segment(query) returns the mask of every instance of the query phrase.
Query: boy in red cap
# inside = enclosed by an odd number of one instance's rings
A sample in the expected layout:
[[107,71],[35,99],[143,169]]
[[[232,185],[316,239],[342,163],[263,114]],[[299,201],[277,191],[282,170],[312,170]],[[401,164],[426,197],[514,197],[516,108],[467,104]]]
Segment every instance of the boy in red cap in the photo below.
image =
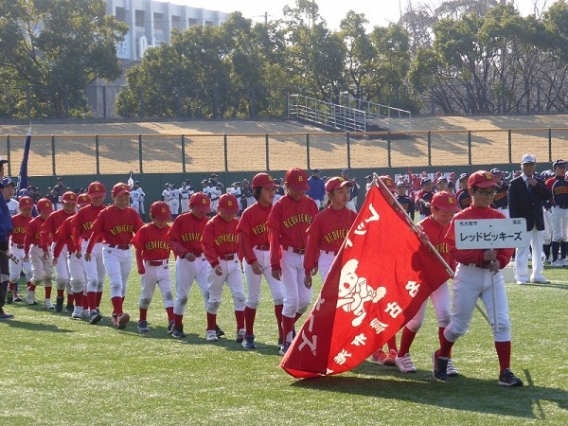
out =
[[133,235],[144,225],[137,212],[129,206],[130,187],[125,183],[119,183],[113,186],[112,193],[113,204],[99,213],[92,226],[92,233],[86,248],[85,259],[88,262],[92,261],[92,253],[96,243],[102,239],[103,245],[102,256],[105,269],[110,281],[111,300],[113,307],[112,321],[114,326],[120,329],[124,329],[130,319],[129,313],[123,313],[123,302],[126,294],[128,281],[132,264],[132,255],[130,246]]
[[350,188],[354,185],[352,181],[337,177],[327,180],[325,188],[328,198],[328,206],[317,215],[307,230],[307,241],[304,262],[305,275],[304,282],[307,287],[312,287],[312,276],[316,274],[318,270],[324,283],[334,259],[342,245],[344,240],[357,216],[355,212],[346,207],[350,196]]
[[[88,187],[87,193],[90,199],[90,204],[80,209],[73,218],[71,223],[73,230],[73,239],[74,243],[77,247],[81,247],[81,252],[85,254],[90,239],[92,235],[92,226],[99,213],[105,209],[104,200],[106,193],[106,187],[101,183],[97,181],[91,183]],[[91,254],[91,260],[87,261],[85,256],[82,256],[82,262],[86,277],[87,282],[86,287],[86,299],[89,312],[89,324],[97,324],[102,318],[99,307],[102,298],[103,286],[105,275],[105,270],[102,257],[102,242],[97,242],[93,247]]]
[[33,201],[30,196],[25,196],[19,199],[18,206],[20,213],[12,217],[13,230],[10,236],[10,252],[19,262],[17,263],[13,261],[9,262],[9,279],[7,301],[9,305],[12,301],[17,302],[22,300],[16,290],[16,286],[23,270],[28,286],[31,284],[32,273],[31,262],[23,260],[25,256],[24,246],[26,233],[27,228],[32,219]]
[[43,224],[53,211],[53,203],[45,197],[37,201],[36,207],[39,215],[31,220],[26,229],[26,234],[24,242],[24,253],[25,251],[24,261],[30,260],[32,267],[32,280],[27,289],[26,302],[29,305],[38,305],[35,296],[35,288],[43,282],[45,289],[45,296],[44,307],[49,310],[55,309],[50,299],[51,295],[53,267],[52,258],[44,259],[40,241]]
[[[178,338],[185,338],[186,336],[183,330],[183,317],[185,313],[190,291],[195,279],[201,291],[206,309],[209,296],[207,279],[210,267],[203,253],[202,242],[204,229],[209,219],[207,215],[211,210],[209,197],[204,192],[195,192],[189,199],[188,204],[190,211],[182,214],[175,219],[168,233],[169,241],[176,256],[175,281],[176,291],[176,297],[173,310],[174,314],[174,328],[171,337]],[[225,333],[216,325],[216,337],[221,337]]]
[[[52,256],[55,246],[60,238],[57,234],[57,232],[64,221],[74,215],[76,211],[77,195],[71,191],[66,191],[61,198],[62,209],[56,211],[49,215],[42,227],[41,238],[41,245],[44,260],[49,260],[53,261]],[[57,293],[55,309],[56,312],[63,312],[64,292],[67,291],[67,303],[66,310],[71,313],[74,309],[73,302],[74,302],[73,293],[71,287],[69,265],[65,262],[54,262],[56,273],[56,287]],[[67,248],[63,247],[61,253],[66,260],[68,252]],[[75,258],[74,263],[80,263],[79,259]]]
[[277,323],[279,345],[282,341],[282,313],[284,296],[281,282],[273,277],[270,265],[270,258],[267,219],[272,209],[272,205],[276,192],[277,185],[268,173],[259,173],[252,180],[252,191],[256,202],[246,209],[241,216],[238,227],[240,251],[245,260],[244,267],[245,276],[247,283],[247,299],[245,309],[245,318],[246,334],[243,343],[243,348],[248,350],[256,348],[254,330],[254,323],[257,309],[260,302],[262,276],[264,276],[270,288],[272,296]]
[[283,345],[280,350],[281,355],[285,354],[291,344],[293,337],[295,323],[307,309],[311,301],[312,288],[304,285],[305,271],[303,261],[307,240],[306,231],[319,211],[313,200],[306,196],[305,192],[309,189],[307,173],[298,167],[287,170],[285,177],[285,186],[288,192],[275,203],[268,218],[270,249],[270,261],[273,277],[283,283],[285,296],[282,317]]
[[168,240],[169,223],[172,219],[169,205],[163,201],[153,202],[150,208],[150,215],[151,223],[142,226],[133,237],[132,243],[136,249],[136,260],[138,272],[141,276],[141,293],[139,303],[139,311],[138,332],[143,333],[149,332],[147,317],[147,312],[157,284],[159,286],[162,296],[164,307],[167,313],[168,323],[167,332],[171,334],[174,326],[173,299],[169,261],[171,247]]
[[[417,224],[423,232],[421,239],[426,244],[429,240],[444,259],[453,269],[455,263],[449,253],[445,240],[449,225],[455,213],[460,210],[455,196],[447,191],[441,191],[433,195],[431,202],[431,215]],[[410,349],[416,334],[424,322],[427,303],[427,299],[417,313],[404,327],[400,343],[399,354],[395,359],[396,365],[402,373],[412,373],[417,371],[410,356]],[[436,314],[438,322],[438,334],[441,342],[443,332],[450,320],[450,293],[448,283],[444,283],[430,295]],[[447,371],[448,376],[457,376],[458,372],[449,358],[448,360]]]
[[510,248],[498,249],[476,249],[460,250],[456,248],[454,224],[456,220],[495,219],[506,218],[502,213],[490,207],[499,185],[494,176],[487,171],[481,170],[472,174],[468,180],[468,190],[472,198],[472,205],[454,216],[445,238],[450,254],[458,263],[453,281],[453,308],[450,322],[440,337],[441,346],[433,355],[433,374],[436,379],[444,381],[448,379],[448,363],[454,343],[467,332],[478,297],[484,303],[489,320],[493,321],[495,308],[497,315],[498,327],[494,327],[494,340],[500,366],[500,371],[498,384],[502,386],[523,386],[522,381],[516,377],[510,369],[511,345],[511,336],[508,304],[504,280],[500,270],[508,264],[514,249]]
[[238,221],[235,217],[239,211],[238,201],[233,194],[224,194],[220,197],[217,208],[218,212],[205,226],[202,243],[203,251],[207,260],[211,266],[208,276],[208,287],[209,297],[207,305],[207,320],[206,341],[217,341],[216,322],[217,315],[222,299],[223,284],[226,283],[231,292],[234,303],[234,309],[237,325],[236,342],[242,343],[245,336],[244,319],[245,299],[241,268],[238,257],[238,236],[237,229]]

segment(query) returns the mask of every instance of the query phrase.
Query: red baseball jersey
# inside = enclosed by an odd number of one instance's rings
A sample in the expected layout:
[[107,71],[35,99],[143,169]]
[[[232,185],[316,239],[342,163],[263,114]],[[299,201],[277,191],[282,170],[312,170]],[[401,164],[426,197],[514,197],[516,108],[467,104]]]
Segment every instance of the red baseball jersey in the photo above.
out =
[[75,216],[71,216],[66,219],[61,225],[56,233],[57,240],[53,252],[53,257],[59,258],[61,253],[64,246],[67,245],[69,253],[73,253],[79,249],[75,245],[73,241],[72,234],[73,229],[72,226],[72,221]]
[[[450,254],[458,262],[466,264],[475,264],[482,267],[486,264],[483,257],[485,250],[479,249],[457,250],[455,242],[455,220],[485,219],[501,219],[506,217],[498,211],[491,208],[482,208],[471,206],[455,214],[446,235],[446,240]],[[504,268],[509,262],[514,251],[513,247],[504,249],[494,249],[497,253],[497,259],[500,269]]]
[[174,221],[168,233],[169,241],[175,254],[181,258],[183,258],[188,252],[200,256],[203,251],[202,244],[204,228],[210,218],[205,216],[200,219],[190,212],[179,215]]
[[208,221],[204,229],[202,244],[204,254],[212,267],[216,267],[219,263],[219,257],[227,255],[238,253],[238,236],[237,232],[238,220],[234,218],[227,222],[219,214]]
[[272,209],[272,205],[265,207],[259,203],[255,203],[244,211],[241,216],[237,229],[239,233],[239,243],[241,254],[250,265],[257,260],[253,250],[254,246],[268,246],[269,244],[267,219]]
[[143,226],[138,230],[132,239],[132,244],[136,247],[137,251],[141,251],[142,260],[160,260],[169,259],[171,247],[168,238],[169,224],[160,229],[152,223]]
[[77,245],[81,245],[81,240],[88,240],[92,234],[92,226],[99,213],[105,209],[104,203],[100,207],[93,207],[92,205],[88,205],[80,209],[74,217],[72,221],[74,243]]
[[342,244],[357,216],[357,214],[348,208],[344,208],[340,210],[336,210],[329,206],[316,216],[307,230],[308,237],[304,261],[304,267],[308,275],[312,269],[317,267],[320,251],[329,251],[337,254]]
[[455,268],[455,261],[450,254],[447,241],[446,240],[446,236],[450,225],[443,226],[434,220],[431,215],[419,222],[419,224],[424,232],[428,237],[430,241],[446,262],[454,271]]
[[103,243],[111,244],[121,246],[130,244],[133,236],[144,224],[135,210],[129,207],[120,209],[113,205],[108,207],[101,211],[93,223],[92,228],[92,233],[86,252],[91,253],[94,246],[98,241],[102,239]]
[[312,222],[318,211],[316,204],[311,198],[304,196],[298,201],[286,194],[276,202],[268,218],[270,248],[270,257],[273,270],[280,270],[280,263],[281,253],[280,246],[287,247],[291,247],[295,249],[305,249],[307,240],[306,230]]
[[66,213],[62,208],[50,214],[44,223],[42,228],[40,240],[40,245],[43,251],[47,251],[49,245],[53,242],[57,243],[59,237],[56,235],[59,228],[67,218],[72,217],[76,212]]
[[24,245],[25,241],[26,231],[29,224],[33,218],[31,217],[24,217],[21,213],[12,217],[13,230],[11,234],[11,244]]
[[40,217],[42,216],[37,216],[31,220],[26,229],[26,236],[24,241],[24,245],[25,253],[28,254],[30,246],[33,245],[40,247],[41,233],[45,220]]

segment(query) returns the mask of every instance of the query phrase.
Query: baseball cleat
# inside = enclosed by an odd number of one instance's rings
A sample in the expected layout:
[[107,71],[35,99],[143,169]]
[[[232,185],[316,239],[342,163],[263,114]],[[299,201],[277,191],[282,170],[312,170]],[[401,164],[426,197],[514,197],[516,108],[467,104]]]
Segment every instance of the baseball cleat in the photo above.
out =
[[167,331],[167,332],[170,336],[173,332],[175,324],[175,322],[174,320],[170,320],[168,324]]
[[100,313],[98,309],[93,309],[90,313],[89,320],[89,324],[95,325],[96,324],[102,320],[102,316]]
[[14,292],[14,297],[13,301],[16,302],[20,302],[22,301],[22,297],[16,292]]
[[398,354],[396,350],[392,349],[390,349],[388,354],[384,360],[383,365],[388,366],[396,366],[395,360]]
[[144,320],[140,320],[142,321],[139,321],[137,326],[139,334],[140,333],[145,333],[149,332],[148,322]]
[[180,339],[181,338],[185,338],[186,336],[186,335],[183,331],[183,324],[182,326],[176,327],[175,326],[171,334],[172,336],[172,337]]
[[55,309],[50,299],[46,299],[44,302],[44,305],[45,309],[49,310],[53,310]]
[[448,379],[447,369],[448,363],[448,357],[436,357],[436,352],[434,352],[432,356],[433,362],[433,377],[438,380],[443,381],[447,381]]
[[66,306],[66,311],[70,313],[72,313],[73,312],[75,308],[73,304],[69,303]]
[[401,357],[397,356],[396,355],[395,362],[396,365],[402,373],[413,373],[417,371],[416,367],[413,363],[409,353]]
[[85,319],[89,319],[90,317],[90,311],[87,309],[83,308],[83,309],[81,313],[81,317]]
[[130,317],[128,313],[122,313],[122,314],[118,316],[117,323],[117,328],[120,329],[125,329],[127,324],[130,320]]
[[26,297],[26,303],[29,305],[37,305],[38,303],[35,298],[35,291],[31,290],[27,290]]
[[55,311],[58,313],[62,312],[63,308],[64,297],[57,297],[56,300]]
[[214,330],[207,330],[206,333],[206,341],[213,342],[214,342],[218,341],[218,337],[216,331]]
[[530,280],[531,283],[542,284],[550,284],[550,280],[547,279],[543,277],[539,277],[541,278],[534,278]]
[[71,316],[72,319],[80,319],[83,317],[82,314],[83,310],[82,306],[78,306],[74,308],[74,309]]
[[285,342],[282,347],[281,347],[279,351],[280,355],[284,356],[289,349],[291,345],[291,342]]
[[245,350],[251,350],[256,349],[255,340],[255,335],[246,335],[244,338],[243,342],[242,340],[242,345]]
[[450,377],[456,377],[460,374],[459,373],[457,369],[454,365],[451,358],[450,359],[449,357],[446,371],[449,378]]
[[246,332],[244,328],[242,328],[238,330],[236,338],[236,342],[238,343],[242,343],[244,340]]
[[220,328],[217,324],[215,327],[216,336],[219,337],[221,337],[225,335],[225,332],[221,329]]
[[518,387],[523,386],[523,383],[521,379],[517,378],[511,370],[507,368],[500,374],[499,379],[498,385],[508,387]]

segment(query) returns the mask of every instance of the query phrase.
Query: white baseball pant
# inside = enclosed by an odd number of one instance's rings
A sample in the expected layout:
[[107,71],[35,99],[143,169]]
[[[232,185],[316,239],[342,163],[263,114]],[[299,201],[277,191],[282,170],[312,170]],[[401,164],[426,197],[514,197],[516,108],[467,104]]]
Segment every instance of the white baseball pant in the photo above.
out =
[[543,232],[543,244],[547,245],[552,243],[552,214],[551,210],[547,209],[543,209],[543,213],[544,221],[545,228]]
[[208,275],[211,268],[203,254],[192,262],[178,257],[176,260],[175,279],[176,295],[174,306],[174,315],[184,315],[189,296],[190,291],[195,279],[201,291],[206,309],[209,297],[208,288]]
[[247,296],[246,307],[253,309],[257,309],[260,303],[262,276],[264,276],[270,289],[274,305],[282,305],[284,300],[284,291],[281,281],[275,279],[272,275],[272,270],[270,266],[270,252],[253,248],[253,251],[263,271],[261,275],[257,275],[252,271],[252,266],[245,261],[244,267],[244,271],[247,284]]
[[215,268],[210,268],[208,275],[208,287],[209,297],[207,305],[207,312],[211,314],[217,314],[222,300],[223,283],[226,283],[230,290],[233,298],[235,311],[244,311],[245,305],[245,299],[243,281],[239,262],[236,258],[233,260],[219,260],[223,274],[219,276],[215,273]]
[[177,215],[179,214],[179,210],[180,204],[179,200],[173,199],[175,200],[171,200],[169,204],[170,204],[170,208],[172,216],[173,215]]
[[303,264],[304,256],[282,249],[282,258],[281,260],[282,274],[281,280],[284,288],[284,303],[282,314],[290,318],[295,318],[297,313],[304,314],[308,308],[311,302],[312,292],[312,288],[307,288],[304,284],[305,270]]
[[43,250],[39,247],[35,245],[31,247],[29,254],[32,266],[32,283],[37,286],[43,283],[45,287],[52,287],[53,264],[52,256],[50,252],[47,260],[43,260]]
[[[445,282],[429,296],[434,307],[439,328],[440,327],[446,328],[450,322],[451,317],[450,304],[450,292],[448,282]],[[409,330],[416,333],[421,327],[425,318],[426,310],[428,299],[422,305],[416,315],[405,325]]]
[[127,292],[128,280],[130,274],[132,262],[132,254],[130,249],[124,250],[117,248],[112,248],[107,244],[103,244],[103,250],[102,254],[104,266],[110,282],[110,298],[119,297],[124,298]]
[[[56,289],[60,291],[61,290],[65,290],[68,294],[73,292],[71,290],[70,278],[71,280],[69,268],[67,261],[68,251],[66,244],[62,250],[59,257],[57,264],[55,265],[56,279]],[[54,241],[51,246],[51,253],[53,253],[56,244]]]
[[335,253],[330,251],[320,251],[318,263],[318,268],[320,276],[323,282],[324,282],[331,268],[333,261],[335,258]]
[[164,307],[169,308],[174,306],[174,302],[171,283],[171,276],[169,266],[169,259],[164,259],[159,266],[151,265],[149,261],[144,261],[145,272],[141,277],[141,293],[139,301],[139,308],[144,309],[148,309],[152,301],[156,285],[160,288]]
[[518,281],[528,282],[528,258],[530,251],[529,247],[532,247],[532,272],[530,278],[533,279],[542,279],[544,266],[541,254],[543,242],[543,231],[538,231],[534,226],[532,231],[528,231],[530,238],[530,243],[525,247],[517,248],[515,259],[515,279]]
[[20,260],[18,263],[10,260],[9,265],[9,281],[12,283],[16,283],[19,281],[22,271],[24,272],[27,282],[30,282],[32,278],[32,268],[31,261],[24,262],[25,252],[23,248],[18,248],[18,246],[14,244],[10,244],[9,251],[13,256]]
[[494,319],[494,308],[497,312],[498,331],[494,333],[495,342],[506,342],[511,340],[511,335],[508,302],[503,275],[500,271],[493,275],[493,279],[495,287],[495,304],[493,303],[491,270],[465,265],[460,263],[456,269],[453,284],[453,310],[450,323],[443,332],[447,341],[454,342],[466,333],[469,328],[474,309],[478,298],[484,303],[487,315],[492,326]]
[[568,209],[563,209],[554,205],[551,210],[552,230],[552,241],[557,242],[564,242],[568,241]]
[[181,213],[184,213],[189,212],[189,199],[186,199],[182,198],[180,204],[181,209]]
[[[103,258],[102,254],[103,246],[102,242],[98,242],[94,246],[91,253],[91,260],[87,262],[83,255],[82,260],[83,266],[87,279],[87,287],[86,285],[87,292],[96,292],[100,293],[103,291],[103,287],[105,276],[105,267],[103,263]],[[86,254],[86,249],[88,245],[88,240],[84,240],[82,243],[82,252]]]

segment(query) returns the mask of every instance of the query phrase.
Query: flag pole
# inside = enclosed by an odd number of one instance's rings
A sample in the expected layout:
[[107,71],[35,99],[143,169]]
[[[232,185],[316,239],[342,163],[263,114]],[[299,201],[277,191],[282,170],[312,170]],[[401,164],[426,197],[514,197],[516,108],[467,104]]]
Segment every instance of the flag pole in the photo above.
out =
[[[392,199],[397,209],[404,213],[406,220],[412,231],[416,233],[423,232],[414,222],[411,218],[406,211],[382,181],[379,177],[375,171],[373,174],[373,182],[377,187],[387,192]],[[452,279],[454,278],[454,272],[452,269],[443,258],[432,243],[428,239],[427,243],[428,247],[438,260],[441,262]],[[478,302],[476,302],[476,307],[481,314],[491,326],[491,322],[487,314],[480,306]]]

